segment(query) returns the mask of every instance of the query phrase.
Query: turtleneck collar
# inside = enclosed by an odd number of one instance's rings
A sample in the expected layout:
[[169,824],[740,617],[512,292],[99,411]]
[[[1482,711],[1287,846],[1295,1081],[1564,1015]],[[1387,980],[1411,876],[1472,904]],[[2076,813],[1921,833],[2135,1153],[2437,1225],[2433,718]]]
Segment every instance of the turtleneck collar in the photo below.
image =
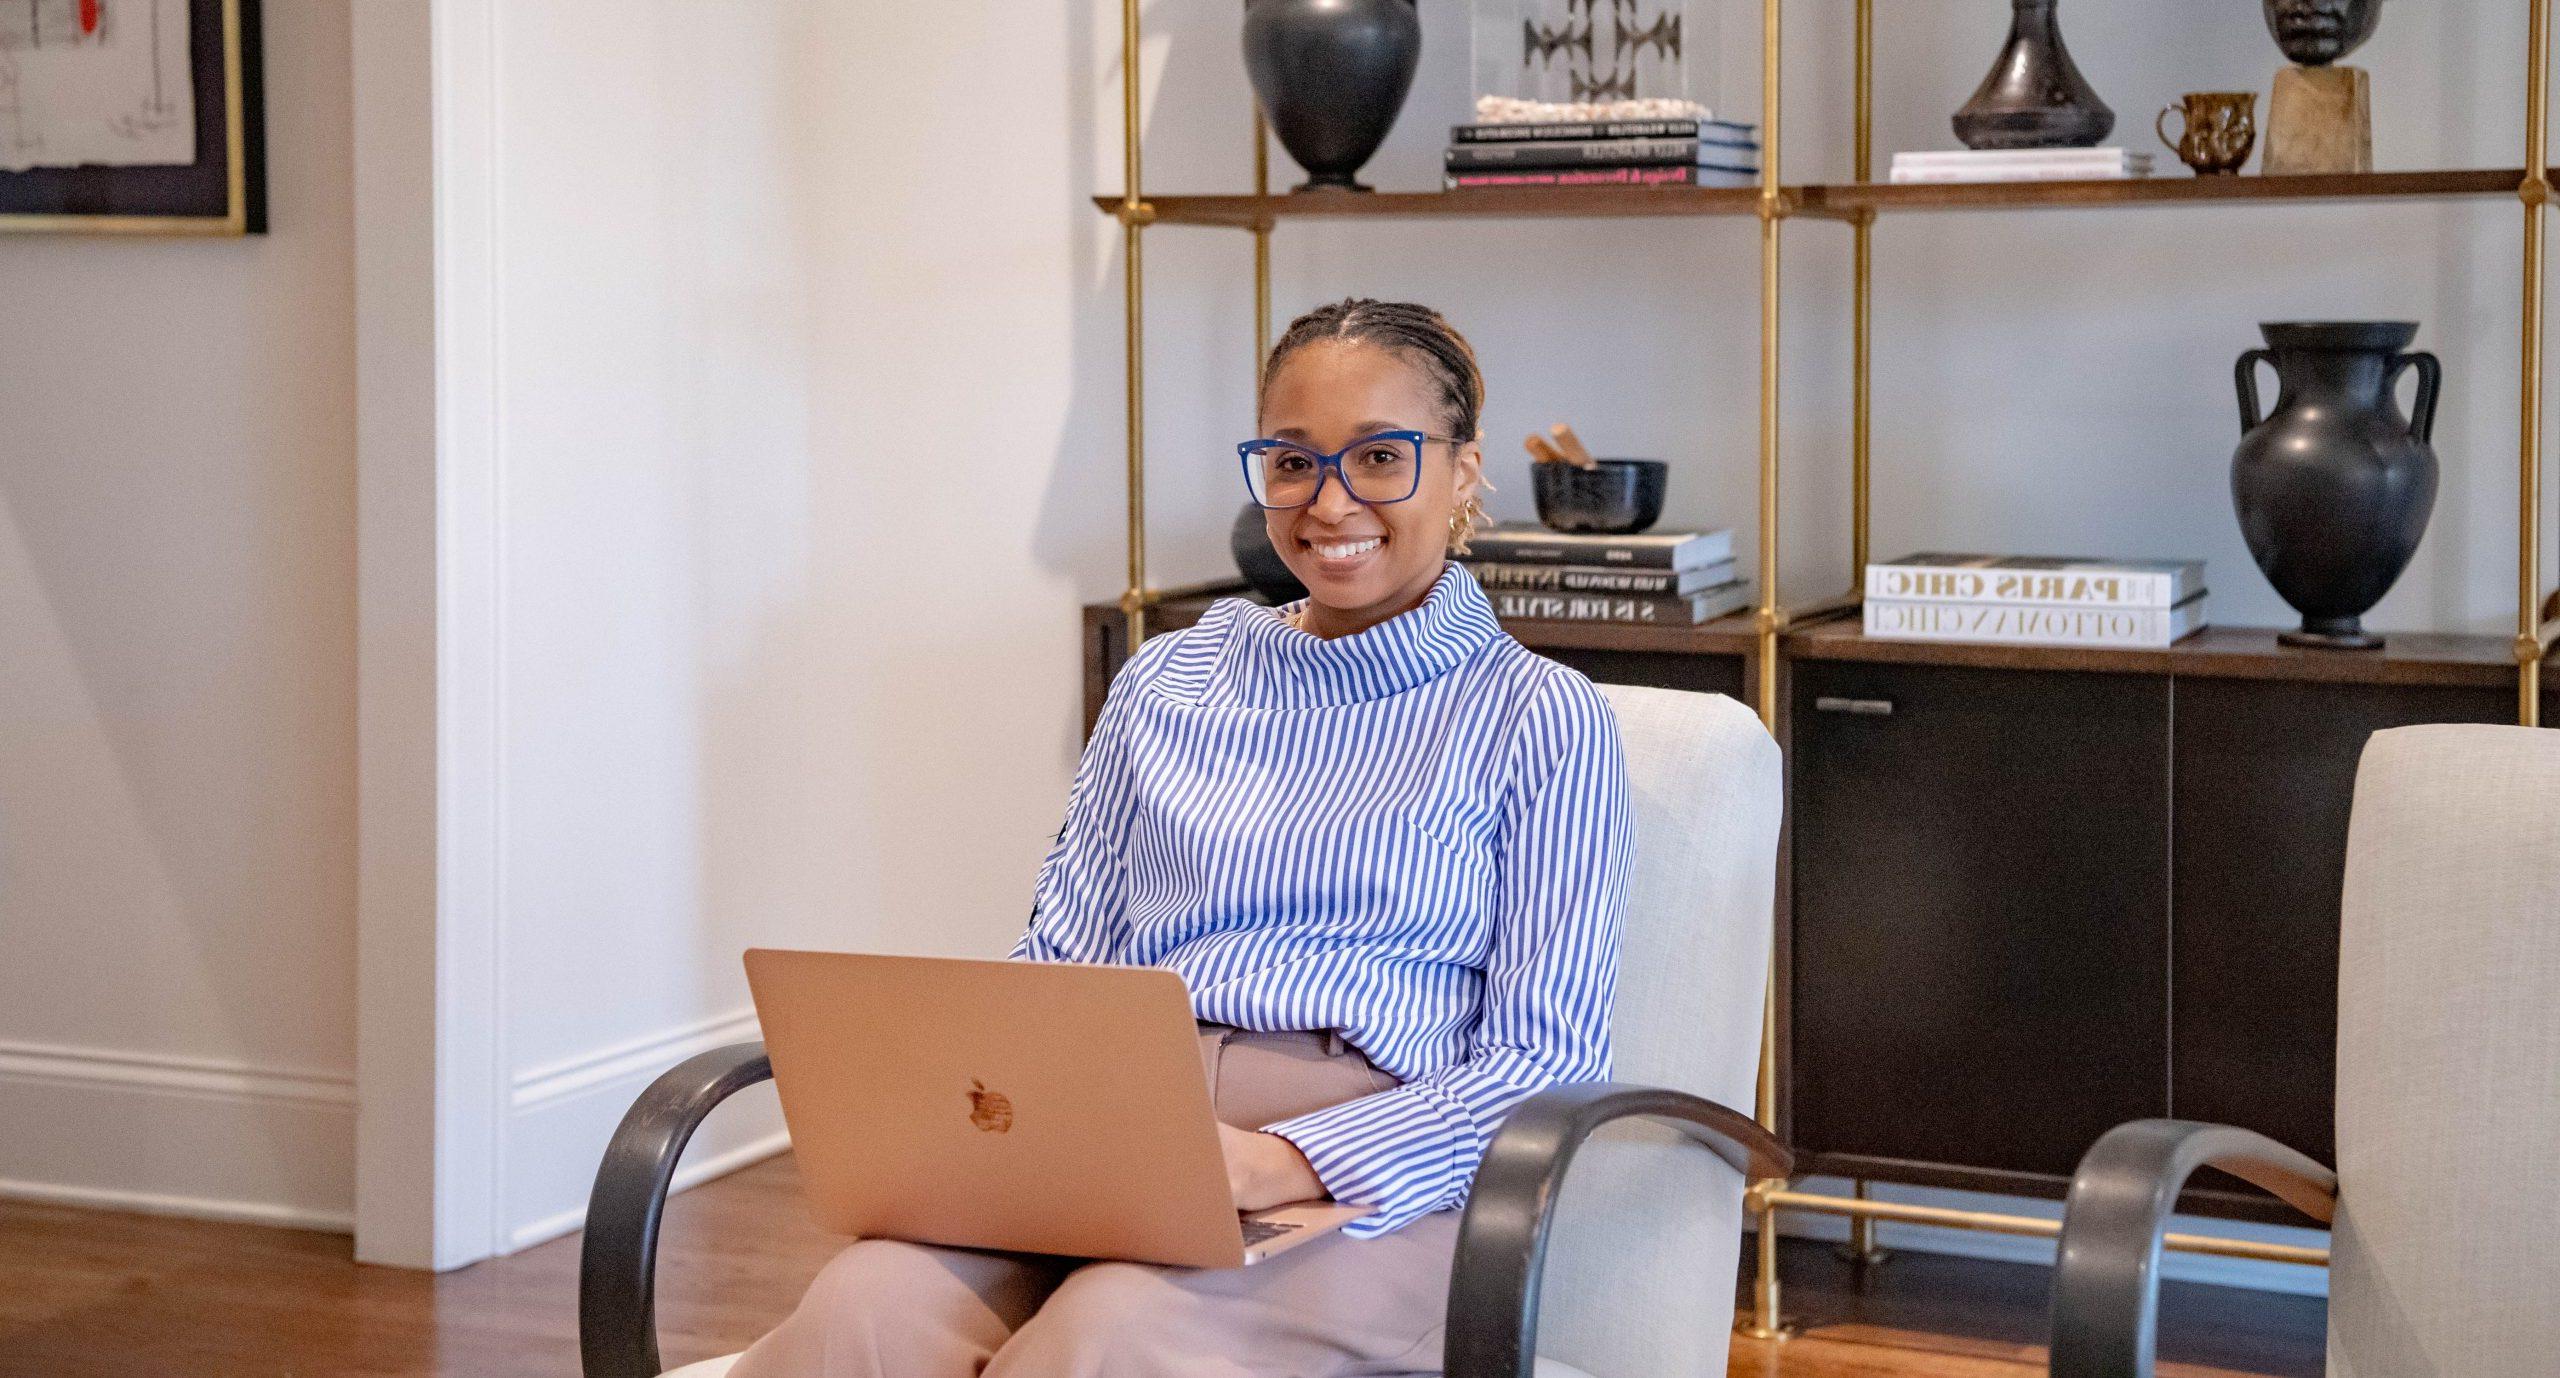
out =
[[1283,617],[1304,608],[1305,599],[1276,609],[1235,598],[1218,600],[1201,620],[1202,641],[1224,644],[1202,687],[1202,701],[1257,707],[1308,707],[1361,702],[1391,696],[1449,672],[1501,632],[1500,625],[1479,585],[1463,565],[1450,561],[1418,606],[1351,635],[1327,639],[1291,626]]

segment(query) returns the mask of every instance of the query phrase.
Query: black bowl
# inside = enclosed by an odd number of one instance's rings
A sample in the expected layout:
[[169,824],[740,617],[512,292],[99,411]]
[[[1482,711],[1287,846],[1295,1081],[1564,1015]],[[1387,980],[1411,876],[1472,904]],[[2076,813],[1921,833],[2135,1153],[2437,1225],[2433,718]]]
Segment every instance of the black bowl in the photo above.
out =
[[1599,467],[1588,471],[1565,463],[1536,463],[1531,466],[1535,504],[1543,526],[1565,533],[1632,534],[1649,529],[1660,517],[1666,496],[1668,464],[1661,460],[1608,458],[1596,460]]

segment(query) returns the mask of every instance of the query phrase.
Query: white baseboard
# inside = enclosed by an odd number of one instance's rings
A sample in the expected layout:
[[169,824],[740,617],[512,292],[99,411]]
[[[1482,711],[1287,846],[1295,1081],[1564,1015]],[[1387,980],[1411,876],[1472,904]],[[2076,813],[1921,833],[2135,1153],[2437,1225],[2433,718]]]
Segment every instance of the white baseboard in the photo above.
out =
[[630,1039],[518,1073],[511,1081],[510,1108],[519,1113],[575,1097],[605,1085],[647,1081],[688,1057],[734,1043],[757,1040],[762,1034],[754,1011],[751,1006],[710,1017],[666,1031]]
[[355,1097],[352,1075],[263,1067],[215,1059],[17,1042],[0,1043],[0,1152],[0,1197],[88,1207],[346,1232],[352,1229]]
[[[699,1155],[689,1151],[671,1182],[671,1195],[757,1164],[789,1150],[790,1144],[787,1133],[774,1132],[721,1152]],[[584,1206],[521,1226],[510,1234],[507,1251],[514,1253],[582,1229],[586,1214]]]
[[273,1202],[169,1195],[112,1188],[100,1188],[0,1178],[0,1198],[63,1206],[346,1234],[353,1233],[353,1209],[311,1209]]
[[[505,1222],[498,1244],[510,1254],[581,1228],[597,1165],[615,1127],[641,1090],[666,1069],[701,1052],[761,1037],[751,1007],[525,1070],[513,1079],[506,1136]],[[716,1111],[697,1133],[673,1182],[677,1191],[774,1156],[789,1146],[776,1101],[769,1085],[744,1090]]]
[[[2161,1269],[2162,1278],[2294,1295],[2326,1296],[2328,1279],[2326,1269],[2302,1265],[2163,1251]],[[2050,1239],[1879,1221],[1876,1243],[1886,1249],[2052,1266],[2056,1246]],[[1876,1197],[1904,1203],[2060,1219],[2060,1201],[1881,1185],[1874,1187]],[[2325,1231],[2178,1215],[2171,1226],[2175,1231],[2319,1247],[2329,1242]],[[1838,1241],[1847,1239],[1849,1221],[1839,1216],[1791,1210],[1781,1216],[1781,1235]],[[1817,1177],[1799,1182],[1798,1190],[1846,1196],[1852,1192],[1847,1180]]]

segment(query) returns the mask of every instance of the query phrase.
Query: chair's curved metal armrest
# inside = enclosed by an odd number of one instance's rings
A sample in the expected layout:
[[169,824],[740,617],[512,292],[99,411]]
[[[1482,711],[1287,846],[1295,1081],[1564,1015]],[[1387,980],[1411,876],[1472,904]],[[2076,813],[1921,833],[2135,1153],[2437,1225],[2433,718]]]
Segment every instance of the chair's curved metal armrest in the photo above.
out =
[[599,1166],[587,1214],[581,1256],[579,1317],[582,1370],[585,1378],[660,1378],[654,1309],[654,1274],[660,1221],[673,1174],[689,1138],[713,1109],[730,1095],[771,1077],[771,1065],[762,1041],[727,1046],[697,1055],[662,1074],[637,1098],[620,1123]]
[[2105,1134],[2083,1156],[2069,1189],[2052,1292],[2050,1373],[2056,1378],[2152,1378],[2161,1238],[2184,1184],[2198,1168],[2213,1166],[2269,1191],[2315,1221],[2326,1225],[2334,1216],[2337,1176],[2314,1160],[2262,1135],[2233,1126],[2165,1119],[2126,1122]]
[[1793,1165],[1788,1149],[1748,1116],[1703,1098],[1672,1090],[1619,1083],[1587,1083],[1550,1088],[1515,1107],[1487,1147],[1460,1226],[1447,1315],[1444,1372],[1452,1378],[1530,1378],[1535,1362],[1539,1284],[1555,1198],[1576,1151],[1591,1134],[1610,1122],[1637,1116],[1676,1126],[1749,1179],[1786,1176]]

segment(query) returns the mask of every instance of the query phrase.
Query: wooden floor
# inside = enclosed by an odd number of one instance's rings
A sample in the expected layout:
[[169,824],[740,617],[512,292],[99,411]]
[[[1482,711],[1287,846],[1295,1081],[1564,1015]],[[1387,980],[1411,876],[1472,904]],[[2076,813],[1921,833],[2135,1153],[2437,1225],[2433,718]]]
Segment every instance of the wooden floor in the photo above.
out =
[[[338,1377],[575,1378],[576,1237],[441,1277],[353,1264],[346,1237],[0,1202],[0,1374],[8,1378]],[[1790,1241],[1786,1265],[1790,1309],[1802,1311],[1808,1332],[1783,1346],[1735,1340],[1731,1372],[1747,1378],[2021,1378],[2039,1371],[2044,1272],[2035,1268],[1907,1255],[1874,1270],[1864,1286],[1822,1246]],[[665,1358],[672,1365],[735,1350],[776,1322],[837,1242],[803,1222],[787,1156],[694,1190],[673,1203],[663,1238],[660,1311]],[[2200,1287],[2173,1288],[2163,1303],[2163,1373],[2318,1375],[2322,1303]]]

